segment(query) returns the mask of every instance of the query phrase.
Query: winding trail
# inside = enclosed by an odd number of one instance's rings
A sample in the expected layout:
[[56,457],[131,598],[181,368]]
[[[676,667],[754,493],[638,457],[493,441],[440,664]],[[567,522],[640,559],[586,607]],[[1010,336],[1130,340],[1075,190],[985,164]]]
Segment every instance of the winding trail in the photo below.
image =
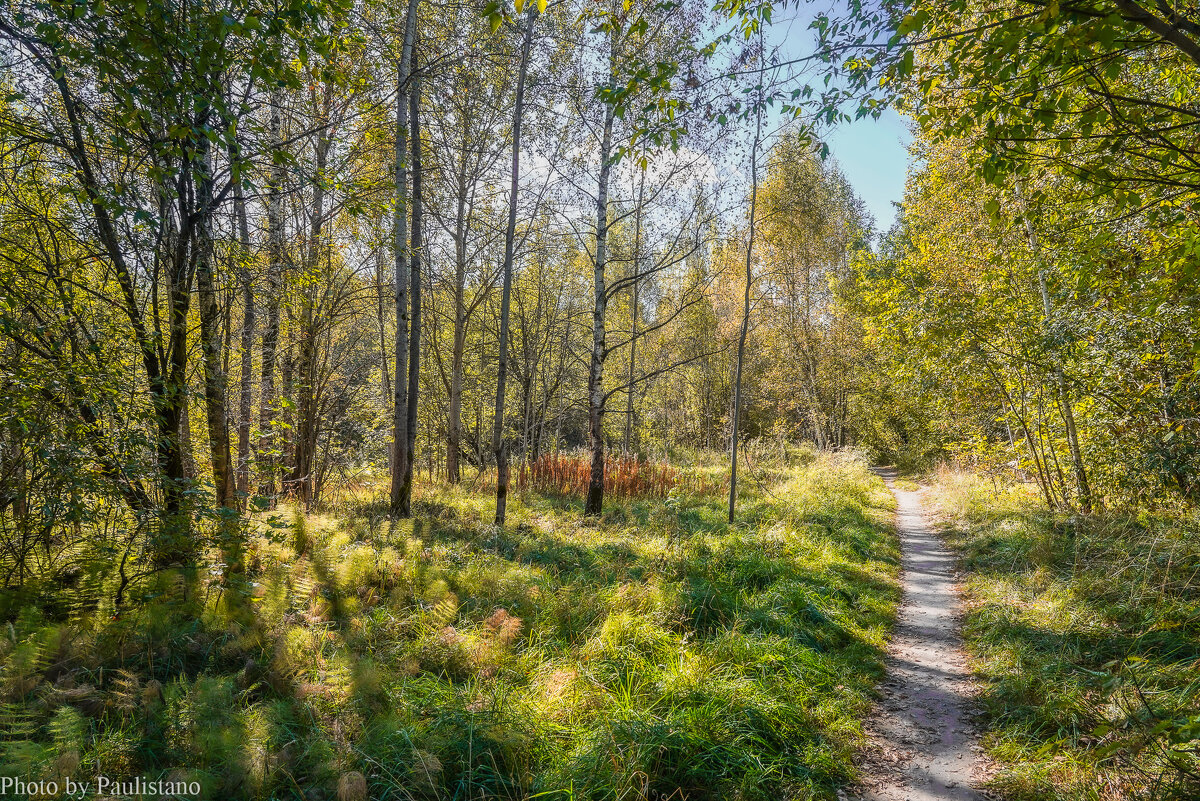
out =
[[888,678],[882,686],[884,694],[868,727],[870,743],[863,756],[860,782],[851,797],[864,801],[983,801],[987,796],[971,787],[983,772],[975,728],[969,717],[970,677],[966,667],[958,625],[959,598],[955,590],[954,558],[930,529],[923,514],[919,492],[897,489],[895,469],[877,468],[898,501],[896,525],[901,540],[903,601],[889,653]]

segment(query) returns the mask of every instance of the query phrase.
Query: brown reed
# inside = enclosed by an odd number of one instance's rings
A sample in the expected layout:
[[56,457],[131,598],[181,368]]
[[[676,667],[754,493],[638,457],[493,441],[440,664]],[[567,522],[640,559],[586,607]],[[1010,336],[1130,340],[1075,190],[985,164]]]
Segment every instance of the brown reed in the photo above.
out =
[[[706,494],[720,489],[704,476],[680,470],[670,464],[654,462],[623,455],[608,455],[605,460],[604,487],[606,496],[629,498],[664,498],[674,489],[693,494]],[[580,495],[586,493],[591,477],[591,461],[587,456],[551,453],[542,455],[517,471],[517,489],[557,495]]]

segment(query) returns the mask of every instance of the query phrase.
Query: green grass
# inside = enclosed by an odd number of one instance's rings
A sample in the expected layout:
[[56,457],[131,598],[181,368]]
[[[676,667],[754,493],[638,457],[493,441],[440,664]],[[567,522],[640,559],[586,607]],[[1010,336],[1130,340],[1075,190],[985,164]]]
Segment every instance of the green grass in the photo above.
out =
[[1200,798],[1200,521],[1194,513],[1170,517],[1098,515],[1086,519],[1046,513],[1031,487],[1010,485],[942,470],[932,492],[968,571],[964,636],[983,686],[982,699],[987,719],[986,748],[1000,768],[991,785],[1007,799],[1035,799]]
[[808,455],[798,467],[773,466],[760,484],[748,480],[735,527],[725,523],[722,499],[703,496],[609,503],[601,520],[581,518],[579,500],[528,495],[511,499],[508,525],[492,526],[490,498],[465,488],[420,487],[415,520],[391,521],[370,492],[324,516],[284,510],[259,520],[246,555],[247,575],[240,588],[201,580],[187,591],[202,613],[189,621],[165,596],[114,620],[106,609],[64,621],[29,607],[1,633],[0,773],[25,777],[134,776],[199,781],[207,798],[471,799],[488,798],[607,799],[829,799],[853,776],[852,759],[882,666],[884,643],[898,603],[898,555],[891,525],[892,497],[860,460]]

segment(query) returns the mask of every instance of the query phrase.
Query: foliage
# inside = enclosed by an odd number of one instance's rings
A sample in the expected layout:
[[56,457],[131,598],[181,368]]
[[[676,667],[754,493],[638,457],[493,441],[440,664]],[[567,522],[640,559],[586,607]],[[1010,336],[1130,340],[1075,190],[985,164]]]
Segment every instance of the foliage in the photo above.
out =
[[[1080,489],[1071,475],[1072,451],[1064,423],[1063,398],[1069,398],[1083,466],[1104,503],[1129,508],[1195,498],[1195,437],[1186,422],[1199,409],[1194,364],[1194,297],[1174,278],[1173,257],[1159,247],[1156,229],[1125,223],[1121,240],[1107,230],[1086,229],[1070,207],[1041,207],[1026,225],[1020,196],[985,186],[972,172],[968,143],[923,146],[924,167],[910,182],[903,216],[886,253],[864,259],[858,264],[860,304],[869,337],[889,360],[895,389],[921,398],[930,421],[907,433],[922,437],[920,448],[932,454],[944,449],[975,452],[992,468],[1006,463],[1041,483],[1048,506],[1077,504]],[[1006,211],[992,217],[988,206],[1003,206]]]
[[987,144],[974,154],[983,177],[1003,183],[1015,176],[1048,170],[1082,182],[1094,192],[1079,199],[1087,202],[1099,195],[1122,211],[1147,210],[1176,218],[1186,208],[1185,197],[1199,187],[1194,167],[1196,111],[1189,99],[1195,96],[1200,60],[1196,8],[1131,0],[1059,0],[1031,3],[946,1],[872,4],[854,1],[841,13],[821,13],[814,24],[822,41],[817,53],[846,79],[828,106],[856,103],[858,115],[874,113],[898,97],[909,103],[922,127],[948,140],[979,134]]
[[[345,3],[13,1],[0,8],[0,595],[2,771],[51,777],[74,771],[195,778],[209,797],[528,797],[829,797],[846,778],[895,598],[886,498],[860,454],[921,469],[950,456],[994,481],[1033,482],[1044,512],[1021,500],[1015,537],[986,550],[1007,524],[985,509],[962,525],[980,612],[971,631],[998,695],[994,749],[1015,792],[1090,792],[1088,770],[1142,791],[1141,773],[1169,767],[1173,790],[1192,791],[1194,714],[1179,662],[1150,653],[1151,646],[1193,647],[1180,570],[1195,562],[1185,535],[1200,497],[1200,222],[1197,218],[1197,25],[1195,6],[1126,0],[852,2],[812,18],[817,50],[800,55],[768,47],[774,2]],[[915,161],[898,225],[881,240],[817,131],[891,104],[912,113]],[[714,493],[732,483],[711,453],[739,442],[746,435],[743,523],[719,523]],[[519,473],[512,522],[493,527],[479,486],[511,464]],[[418,473],[417,520],[390,520],[375,494],[383,471],[394,473],[398,516]],[[1036,596],[1069,646],[1052,658],[1022,600]],[[1070,628],[1085,618],[1115,626],[1113,643]],[[1057,701],[1029,695],[1054,680],[1066,688]]]

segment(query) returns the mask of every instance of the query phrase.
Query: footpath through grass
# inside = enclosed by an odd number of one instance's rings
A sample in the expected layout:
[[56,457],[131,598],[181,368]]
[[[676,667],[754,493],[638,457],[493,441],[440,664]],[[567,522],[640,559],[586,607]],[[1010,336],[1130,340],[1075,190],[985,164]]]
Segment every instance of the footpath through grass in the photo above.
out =
[[513,500],[507,527],[492,527],[490,499],[467,490],[422,489],[415,521],[389,521],[380,502],[365,501],[337,517],[281,513],[272,526],[262,521],[247,556],[249,582],[244,597],[213,582],[195,596],[201,615],[188,624],[180,610],[159,601],[114,620],[103,611],[66,621],[29,607],[0,634],[3,774],[37,780],[103,776],[200,782],[203,798],[406,799],[829,799],[852,775],[851,761],[882,665],[885,637],[899,601],[891,493],[855,458],[806,455],[799,466],[773,468],[758,491],[750,479],[737,526],[726,525],[722,498],[699,496],[611,503],[602,520],[583,519],[578,500],[528,495]]
[[1098,515],[1085,519],[1047,513],[1032,489],[945,470],[939,474],[932,493],[968,571],[964,635],[983,685],[982,699],[988,721],[985,746],[1000,768],[991,785],[1006,798],[1033,801],[1100,799],[1200,799],[1200,522],[1193,511],[1164,518]]

